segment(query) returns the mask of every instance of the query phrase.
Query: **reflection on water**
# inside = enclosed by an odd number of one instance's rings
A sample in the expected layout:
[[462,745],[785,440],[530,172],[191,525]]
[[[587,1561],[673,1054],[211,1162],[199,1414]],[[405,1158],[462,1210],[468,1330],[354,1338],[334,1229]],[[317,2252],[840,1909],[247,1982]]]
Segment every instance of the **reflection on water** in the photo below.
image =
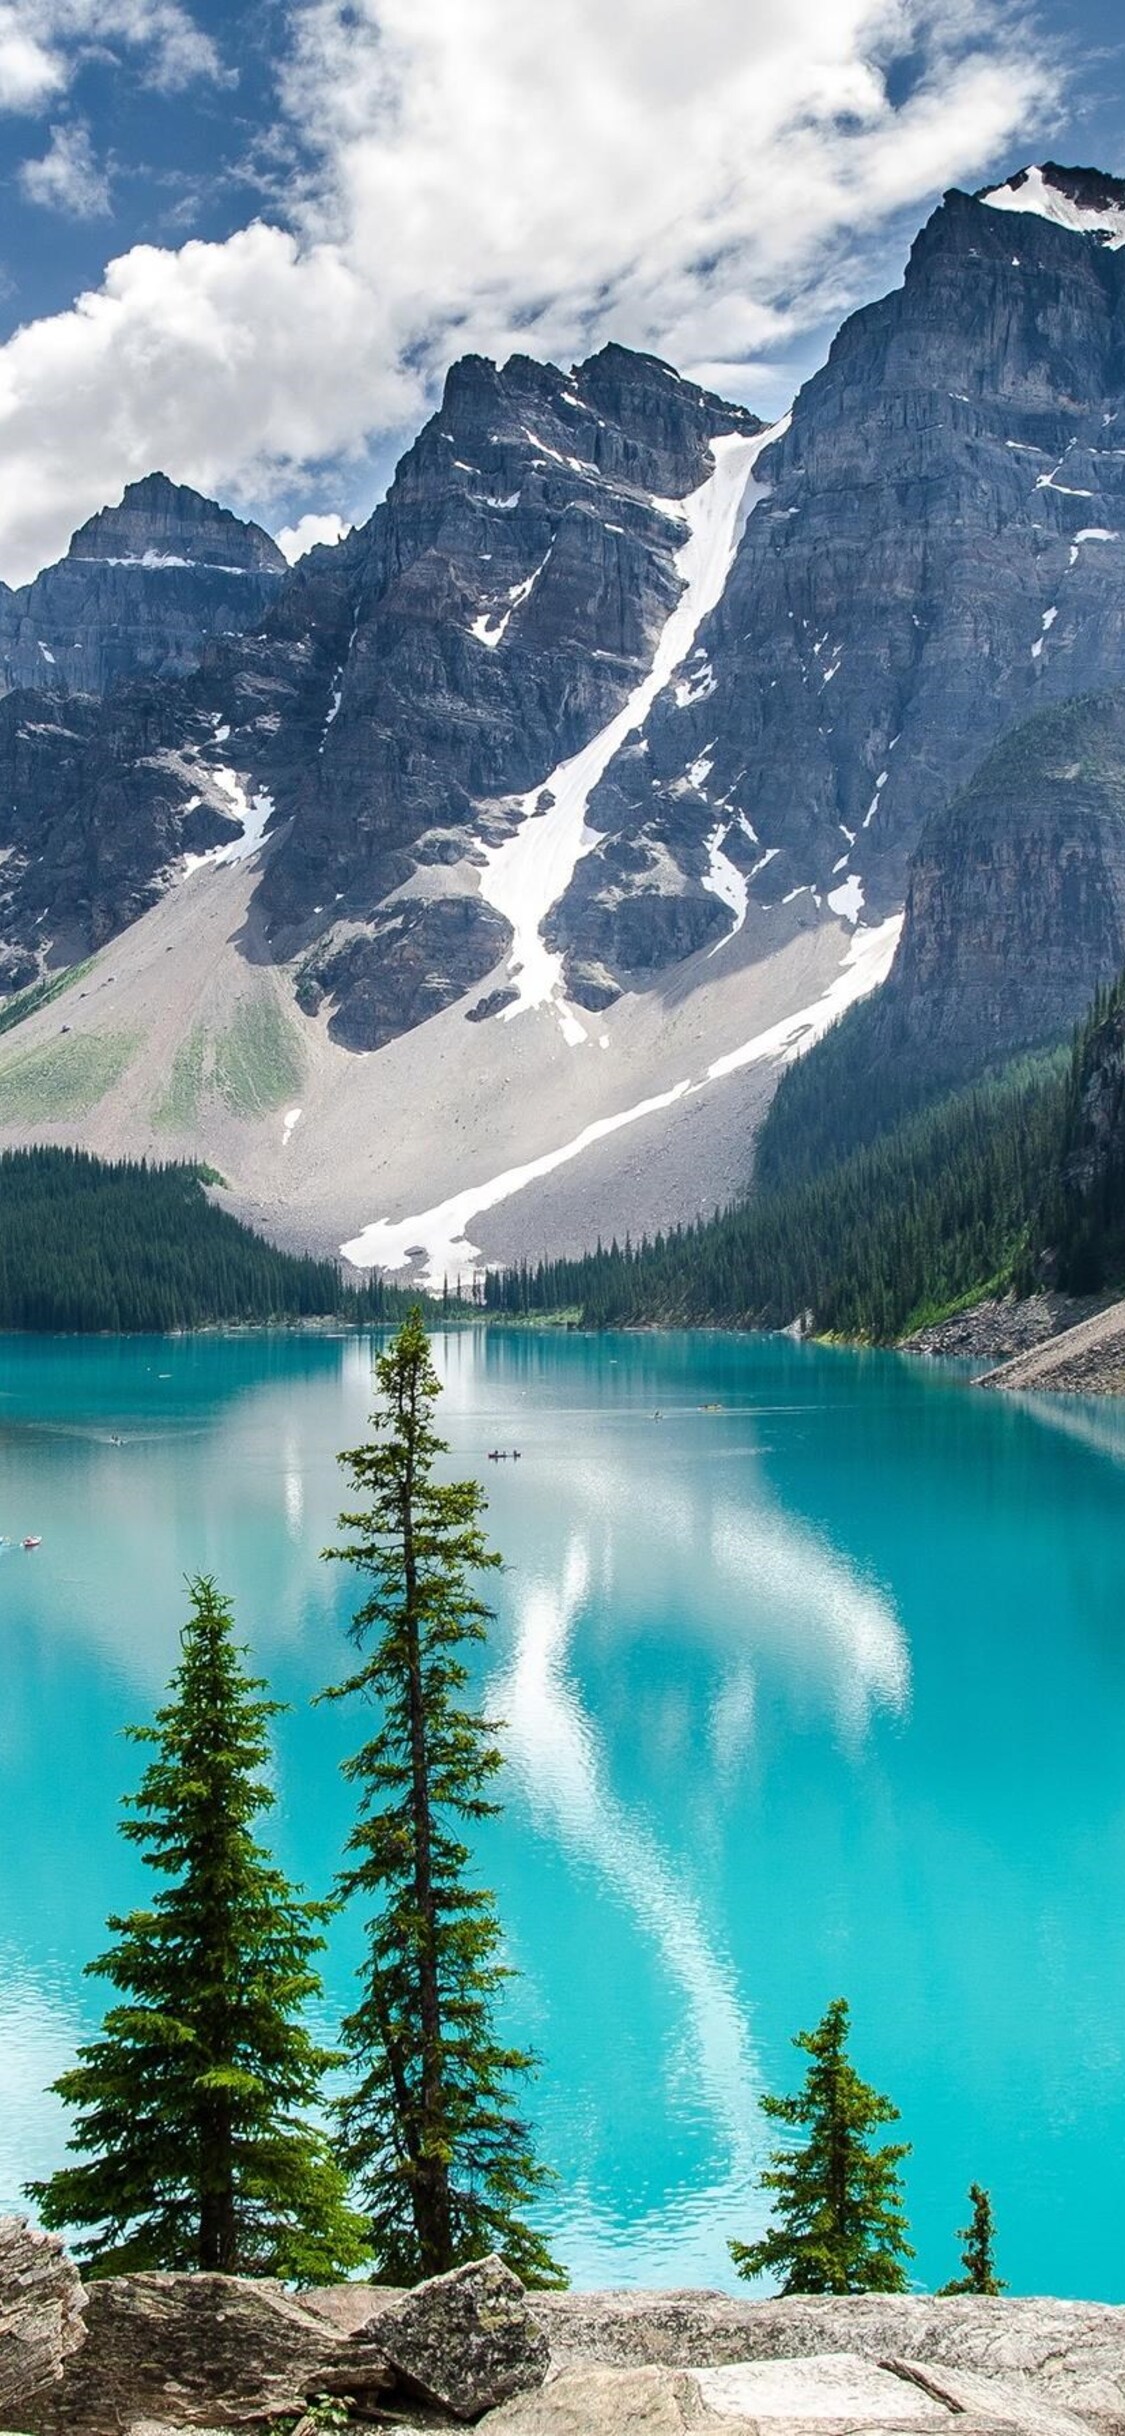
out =
[[19,2205],[24,2183],[32,2177],[48,2174],[64,2161],[68,2132],[66,2110],[50,2093],[50,2083],[72,2062],[82,2027],[78,2012],[16,1953],[0,1944],[0,2183],[4,2208]]
[[[675,2104],[677,2084],[691,2087],[707,2106],[728,2161],[722,2186],[695,2190],[678,2211],[676,2243],[681,2273],[713,2274],[715,2204],[753,2216],[759,2212],[753,2185],[762,2156],[751,2103],[761,2087],[729,1957],[721,1951],[684,1874],[671,1864],[652,1832],[615,1797],[608,1783],[605,1757],[568,1667],[569,1643],[589,1585],[589,1563],[581,1532],[575,1531],[566,1554],[561,1582],[533,1581],[519,1594],[512,1665],[489,1689],[489,1708],[505,1720],[504,1746],[536,1822],[594,1865],[605,1888],[619,1900],[657,1952],[665,1975],[683,2009],[681,2035],[666,2075],[665,2103]],[[582,2281],[607,2282],[619,2267],[623,2229],[618,2216],[606,2226],[594,2192],[572,2188],[565,2199],[567,2246],[574,2272]],[[669,2240],[666,2218],[661,2215],[626,2228],[638,2271],[659,2279]]]
[[[581,2281],[731,2282],[725,2238],[761,2225],[759,2091],[792,2083],[790,2038],[840,1992],[852,1998],[859,2063],[902,2106],[921,2279],[946,2276],[970,2178],[993,2185],[1006,2273],[1016,2288],[1106,2293],[1125,2248],[1125,2203],[1103,2163],[1125,2140],[1125,1799],[1125,1472],[1125,1414],[1071,1405],[1060,1420],[973,1393],[937,1367],[717,1337],[576,1338],[467,1330],[438,1343],[451,1469],[486,1482],[490,1534],[505,1556],[480,1694],[506,1725],[506,1814],[481,1832],[481,1874],[494,1886],[515,1966],[504,2027],[542,2057],[533,2100],[541,2149],[560,2174],[546,2229]],[[0,1564],[0,2055],[0,2207],[59,2156],[59,2111],[39,2094],[98,2016],[104,1994],[81,1970],[141,1883],[114,1817],[137,1766],[120,1728],[150,1711],[175,1661],[187,1572],[213,1570],[290,1714],[278,1724],[276,1829],[284,1864],[317,1894],[330,1886],[350,1814],[337,1763],[358,1738],[359,1718],[310,1700],[340,1670],[354,1586],[321,1559],[342,1498],[336,1451],[363,1439],[371,1389],[371,1341],[249,1338],[125,1344],[0,1343],[0,1533],[42,1532],[42,1550]],[[360,1928],[344,1915],[327,1956],[326,2019],[350,2004]],[[521,1448],[520,1464],[487,1462],[496,1445]]]

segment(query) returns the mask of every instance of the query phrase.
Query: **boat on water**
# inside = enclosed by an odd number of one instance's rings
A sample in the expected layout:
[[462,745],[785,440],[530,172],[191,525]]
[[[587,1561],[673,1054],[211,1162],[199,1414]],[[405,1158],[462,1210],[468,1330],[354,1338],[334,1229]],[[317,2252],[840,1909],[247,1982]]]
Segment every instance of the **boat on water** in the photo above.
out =
[[41,1535],[29,1535],[24,1537],[21,1544],[24,1551],[30,1551],[39,1548],[42,1544]]

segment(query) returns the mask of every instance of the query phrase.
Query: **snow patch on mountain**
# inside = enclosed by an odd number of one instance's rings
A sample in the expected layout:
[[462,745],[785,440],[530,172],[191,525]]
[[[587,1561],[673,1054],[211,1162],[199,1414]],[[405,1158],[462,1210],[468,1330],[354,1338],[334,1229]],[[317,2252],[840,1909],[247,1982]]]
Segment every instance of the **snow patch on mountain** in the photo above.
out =
[[981,194],[978,200],[994,209],[1039,216],[1072,232],[1099,236],[1113,251],[1125,246],[1125,201],[1106,195],[1102,201],[1085,201],[1066,191],[1051,173],[1052,165],[1033,165],[1000,186]]
[[242,822],[242,834],[225,844],[202,853],[185,855],[183,862],[183,876],[187,876],[202,868],[221,868],[246,861],[262,845],[266,829],[274,810],[274,798],[264,789],[249,797],[242,781],[232,769],[221,765],[209,772],[212,781],[227,798],[230,815]]
[[513,614],[529,597],[543,572],[550,554],[550,549],[529,577],[511,587],[507,595],[507,606],[502,612],[493,606],[472,621],[470,630],[474,638],[493,650],[503,638]]
[[734,917],[733,928],[708,952],[713,955],[741,930],[745,922],[748,902],[748,884],[746,876],[723,851],[731,824],[719,821],[706,838],[708,869],[703,876],[703,886],[727,905]]
[[472,1221],[610,1136],[755,1063],[769,1059],[790,1060],[803,1054],[851,1004],[877,987],[889,973],[902,925],[902,916],[894,916],[873,929],[857,929],[833,982],[819,999],[711,1062],[697,1079],[687,1077],[623,1110],[588,1124],[569,1141],[482,1184],[464,1189],[427,1211],[398,1221],[378,1220],[339,1248],[353,1267],[394,1272],[417,1267],[418,1282],[438,1291],[445,1279],[481,1267],[484,1257],[467,1234]]
[[[567,890],[579,859],[597,843],[597,833],[585,827],[588,799],[631,730],[642,726],[656,698],[691,651],[699,626],[719,601],[746,518],[766,489],[752,480],[758,454],[783,430],[780,424],[750,437],[732,431],[711,441],[714,472],[675,509],[688,528],[688,537],[674,558],[684,588],[661,633],[651,667],[613,719],[580,752],[561,764],[520,800],[518,829],[499,846],[483,846],[482,898],[507,920],[515,936],[508,969],[518,994],[497,1019],[507,1021],[534,1008],[550,1008],[571,1045],[580,1045],[588,1036],[563,998],[561,956],[547,947],[542,934],[547,915]],[[545,814],[537,809],[545,789],[554,800]]]

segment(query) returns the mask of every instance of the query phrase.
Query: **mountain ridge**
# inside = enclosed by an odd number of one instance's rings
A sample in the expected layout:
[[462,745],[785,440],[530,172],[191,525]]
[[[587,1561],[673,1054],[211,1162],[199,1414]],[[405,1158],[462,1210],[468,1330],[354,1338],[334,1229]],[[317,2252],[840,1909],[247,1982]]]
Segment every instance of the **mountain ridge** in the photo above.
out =
[[[217,974],[219,903],[231,909],[215,1003],[234,1013],[265,986],[318,1089],[279,1146],[267,1106],[236,1135],[209,1082],[171,1147],[214,1159],[273,1227],[370,1247],[467,1193],[484,1219],[472,1241],[489,1258],[660,1216],[693,1217],[745,1179],[761,1109],[811,1010],[883,972],[904,905],[923,1030],[933,998],[923,950],[967,852],[947,818],[990,749],[1044,706],[1125,681],[1125,257],[1117,246],[1115,181],[1046,164],[978,197],[952,192],[917,236],[902,288],[851,316],[778,427],[614,345],[576,368],[463,358],[369,523],[288,571],[250,570],[272,588],[263,615],[246,632],[204,635],[195,668],[114,681],[100,700],[37,684],[0,705],[0,980],[12,989],[111,940],[138,1048],[101,1103],[53,1120],[99,1148],[143,1150],[163,1104],[155,1062],[188,1056],[203,967]],[[1120,894],[1114,850],[1090,861],[1079,900],[1037,882],[1027,861],[990,893],[968,879],[953,930],[996,964],[997,991],[957,990],[951,933],[943,969],[968,1029],[996,1031],[996,1053],[1050,1025],[1103,975]],[[1072,788],[1043,865],[1071,865],[1091,812]],[[1020,975],[1031,899],[1039,906],[1038,972]],[[112,520],[91,519],[109,572],[118,553]],[[29,1019],[46,1043],[58,1009]]]

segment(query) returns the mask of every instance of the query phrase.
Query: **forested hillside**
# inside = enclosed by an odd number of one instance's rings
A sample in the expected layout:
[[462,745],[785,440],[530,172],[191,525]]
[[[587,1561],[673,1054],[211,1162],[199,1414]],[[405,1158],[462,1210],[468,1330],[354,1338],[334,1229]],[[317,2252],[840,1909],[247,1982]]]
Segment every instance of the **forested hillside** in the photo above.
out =
[[783,1081],[762,1133],[754,1193],[702,1223],[632,1245],[613,1244],[577,1261],[544,1262],[488,1280],[489,1307],[512,1312],[571,1311],[593,1326],[650,1323],[777,1327],[807,1317],[817,1330],[877,1342],[892,1342],[953,1307],[993,1292],[1050,1283],[1077,1295],[1125,1286],[1125,981],[1099,992],[1071,1046],[1015,1062],[996,1076],[919,1107],[927,1085],[904,1073],[898,1107],[862,1082],[875,1002],[854,1008]]
[[488,1302],[508,1310],[577,1309],[591,1326],[642,1322],[779,1327],[808,1312],[818,1330],[885,1342],[1027,1266],[1043,1177],[1058,1165],[1067,1096],[1067,1060],[1063,1051],[1010,1068],[1003,1075],[904,1119],[884,1136],[812,1177],[749,1197],[703,1223],[636,1246],[612,1246],[576,1262],[545,1262],[489,1281]]
[[1100,992],[1076,1041],[1069,1075],[1060,1156],[1045,1191],[1037,1229],[1036,1254],[1052,1257],[1059,1287],[1079,1295],[1125,1284],[1125,979],[1123,975],[1112,988]]
[[336,1263],[284,1254],[209,1201],[199,1169],[122,1161],[110,1165],[75,1150],[47,1147],[0,1153],[0,1329],[122,1333],[172,1331],[214,1323],[281,1321],[328,1315],[375,1323],[400,1313],[410,1299],[377,1283],[357,1289],[345,1284]]

